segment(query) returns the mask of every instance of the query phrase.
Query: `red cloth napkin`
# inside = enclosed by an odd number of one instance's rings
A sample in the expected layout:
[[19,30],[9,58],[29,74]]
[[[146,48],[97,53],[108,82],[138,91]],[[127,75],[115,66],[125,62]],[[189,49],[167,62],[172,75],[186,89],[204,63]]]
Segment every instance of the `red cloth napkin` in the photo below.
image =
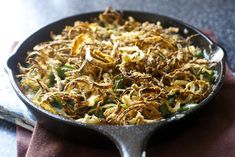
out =
[[[152,144],[147,147],[147,157],[188,157],[230,157],[235,156],[235,99],[235,78],[229,68],[227,68],[224,85],[214,100],[203,109],[197,117],[188,122],[192,123],[186,127],[169,138],[162,140],[156,144]],[[105,149],[79,144],[75,144],[56,136],[39,125],[38,123],[32,133],[20,127],[17,127],[17,153],[18,157],[36,157],[34,156],[43,157],[92,157],[97,156],[108,157],[112,156],[113,157],[120,156],[117,149]],[[167,132],[175,132],[174,128],[170,128],[173,129]],[[207,32],[210,36],[212,32]],[[159,140],[155,138],[151,140]]]

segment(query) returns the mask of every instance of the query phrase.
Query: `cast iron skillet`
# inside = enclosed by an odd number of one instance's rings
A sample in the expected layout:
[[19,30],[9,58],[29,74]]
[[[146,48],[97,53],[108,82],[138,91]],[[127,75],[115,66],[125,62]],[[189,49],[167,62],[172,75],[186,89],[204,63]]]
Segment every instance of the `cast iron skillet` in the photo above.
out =
[[[105,136],[115,143],[120,152],[122,157],[141,157],[145,156],[145,146],[150,136],[156,130],[165,125],[181,119],[191,114],[207,104],[216,94],[222,85],[225,72],[225,67],[224,50],[212,41],[205,35],[197,29],[182,22],[168,17],[156,14],[133,11],[121,11],[125,17],[132,16],[141,22],[148,21],[153,22],[160,21],[164,27],[173,26],[180,28],[180,34],[183,36],[188,36],[194,34],[199,34],[191,40],[193,43],[202,49],[205,49],[208,53],[209,58],[218,62],[216,68],[217,73],[218,73],[213,90],[208,97],[203,100],[199,105],[192,109],[181,113],[177,113],[163,120],[149,124],[130,126],[95,125],[78,123],[73,121],[48,112],[35,105],[20,91],[16,75],[20,72],[17,66],[17,62],[24,63],[26,56],[26,52],[31,50],[37,44],[41,42],[50,40],[50,32],[60,33],[66,25],[73,25],[74,21],[79,20],[84,21],[88,21],[95,18],[100,12],[95,12],[82,14],[66,18],[63,19],[48,25],[42,28],[30,36],[17,47],[13,55],[9,57],[5,68],[9,75],[10,81],[15,91],[19,97],[25,104],[36,118],[38,122],[46,128],[61,136],[76,140],[85,140],[89,142],[94,143],[96,139],[100,140],[105,139],[104,136]],[[185,32],[189,32],[186,35]]]

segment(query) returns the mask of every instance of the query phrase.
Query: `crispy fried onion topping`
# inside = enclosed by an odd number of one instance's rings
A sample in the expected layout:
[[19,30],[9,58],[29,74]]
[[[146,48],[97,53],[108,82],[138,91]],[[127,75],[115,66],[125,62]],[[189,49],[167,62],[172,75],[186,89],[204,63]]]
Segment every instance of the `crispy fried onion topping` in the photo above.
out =
[[130,125],[143,124],[158,121],[193,105],[187,105],[200,103],[211,92],[214,79],[216,74],[213,67],[213,63],[205,59],[204,55],[204,51],[189,42],[194,36],[184,38],[178,34],[179,29],[174,27],[163,28],[160,22],[153,23],[147,22],[142,23],[137,21],[132,17],[124,19],[120,13],[109,8],[104,13],[100,14],[97,20],[93,22],[76,21],[73,26],[66,26],[60,34],[56,35],[51,33],[52,40],[47,42],[43,42],[35,46],[33,50],[28,53],[25,63],[19,63],[19,82],[21,90],[37,105],[51,112],[83,123],[125,125]]

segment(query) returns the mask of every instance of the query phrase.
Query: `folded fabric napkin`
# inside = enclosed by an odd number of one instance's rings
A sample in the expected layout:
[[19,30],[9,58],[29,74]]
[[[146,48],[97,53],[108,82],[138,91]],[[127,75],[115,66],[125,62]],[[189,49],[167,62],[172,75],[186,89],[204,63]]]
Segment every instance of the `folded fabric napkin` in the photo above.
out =
[[[146,153],[148,157],[152,157],[156,156],[161,157],[199,157],[228,157],[235,156],[235,113],[234,115],[235,107],[235,78],[228,66],[227,68],[224,85],[213,101],[201,110],[199,114],[194,118],[190,119],[189,123],[185,123],[184,129],[180,131],[171,127],[167,132],[172,132],[172,135],[154,144],[154,142],[147,147]],[[36,157],[34,156],[42,157],[92,157],[97,156],[108,157],[112,156],[113,157],[120,156],[117,149],[113,148],[98,148],[94,146],[89,146],[77,143],[73,143],[59,137],[48,131],[38,124],[37,124],[32,133],[20,127],[17,127],[17,152],[18,157]],[[206,33],[213,38],[213,33],[207,30]],[[152,138],[151,141],[157,141],[157,138]]]

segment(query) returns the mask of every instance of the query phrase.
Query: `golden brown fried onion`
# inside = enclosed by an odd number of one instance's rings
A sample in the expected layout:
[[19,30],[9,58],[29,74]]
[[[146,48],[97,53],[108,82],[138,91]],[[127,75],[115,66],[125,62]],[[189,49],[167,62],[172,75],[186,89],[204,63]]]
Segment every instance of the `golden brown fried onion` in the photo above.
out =
[[156,121],[180,110],[188,104],[194,104],[198,103],[210,93],[214,77],[214,72],[212,64],[203,57],[203,50],[189,43],[192,36],[185,39],[178,34],[179,29],[173,27],[163,28],[160,22],[154,23],[145,22],[141,23],[137,21],[132,17],[124,19],[120,13],[109,8],[104,13],[99,15],[99,19],[95,22],[88,22],[76,21],[73,26],[66,26],[60,35],[51,34],[53,40],[41,43],[34,47],[33,51],[29,52],[24,66],[19,64],[20,74],[19,74],[21,90],[36,104],[53,113],[85,123],[104,123],[122,125],[142,124]]

